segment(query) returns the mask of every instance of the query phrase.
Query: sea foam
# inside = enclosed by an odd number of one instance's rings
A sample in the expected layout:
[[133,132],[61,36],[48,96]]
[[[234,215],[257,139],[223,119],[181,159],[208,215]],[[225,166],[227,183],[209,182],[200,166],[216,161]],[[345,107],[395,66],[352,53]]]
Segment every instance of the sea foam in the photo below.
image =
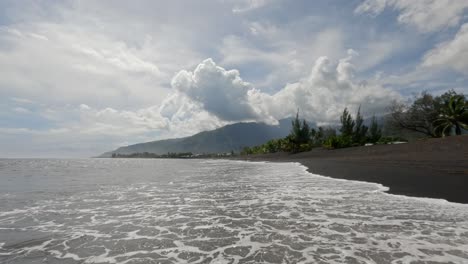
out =
[[[438,200],[390,195],[384,192],[387,188],[379,184],[335,179],[308,173],[303,165],[288,163],[260,163],[218,160],[69,160],[65,162],[47,160],[47,169],[38,162],[16,163],[25,174],[36,175],[50,174],[46,177],[57,181],[52,185],[41,187],[41,183],[30,182],[31,189],[17,188],[0,198],[0,262],[10,263],[30,261],[92,263],[259,263],[384,263],[443,262],[468,263],[468,206]],[[8,181],[10,172],[0,171],[1,181]],[[32,176],[29,181],[42,180],[42,176]],[[12,169],[10,165],[0,167]]]

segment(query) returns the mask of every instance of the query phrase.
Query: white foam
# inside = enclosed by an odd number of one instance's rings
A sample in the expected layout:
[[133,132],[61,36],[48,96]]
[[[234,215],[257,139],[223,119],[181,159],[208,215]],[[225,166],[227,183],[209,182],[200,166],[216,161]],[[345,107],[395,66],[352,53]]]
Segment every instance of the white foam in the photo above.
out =
[[[408,263],[417,260],[461,263],[467,259],[452,254],[459,251],[468,255],[468,210],[463,206],[438,200],[396,196],[384,193],[387,188],[379,184],[337,179],[308,173],[306,168],[298,163],[275,163],[217,160],[184,161],[172,171],[171,178],[175,184],[164,184],[149,181],[110,186],[104,185],[92,190],[35,202],[21,210],[11,214],[0,215],[0,232],[37,232],[53,234],[54,238],[36,246],[18,245],[18,250],[7,249],[7,254],[20,258],[26,252],[47,252],[58,258],[87,263],[130,263],[147,260],[151,254],[158,254],[164,259],[179,263],[188,262],[187,258],[200,256],[197,262],[201,262],[212,256],[212,263],[238,263],[250,258],[250,262],[261,262],[273,257],[284,257],[283,262],[303,263],[310,262],[344,263],[351,257],[366,263],[378,262],[369,257],[381,251],[386,254],[407,253],[408,256],[395,256],[383,262]],[[124,166],[131,166],[135,162],[140,166],[148,166],[149,161],[126,161]],[[5,241],[0,237],[0,249],[4,252]],[[238,250],[246,256],[225,253]],[[139,168],[135,168],[133,173],[137,174]],[[111,161],[113,165],[121,161]],[[74,166],[72,161],[66,166]]]
[[[437,198],[407,196],[399,194],[395,194],[387,193],[390,189],[390,188],[379,183],[370,182],[359,180],[352,180],[336,178],[329,176],[318,174],[308,172],[308,168],[300,163],[298,162],[279,162],[277,163],[293,164],[302,168],[304,172],[317,177],[322,177],[336,181],[347,182],[362,183],[374,185],[377,189],[370,192],[381,192],[385,195],[400,197],[404,197],[405,199],[416,200],[443,205],[457,206],[468,209],[468,204],[458,203],[454,202],[450,202],[445,199]],[[243,161],[245,162],[266,163],[262,161],[260,162],[254,161]],[[402,142],[405,143],[407,142]]]

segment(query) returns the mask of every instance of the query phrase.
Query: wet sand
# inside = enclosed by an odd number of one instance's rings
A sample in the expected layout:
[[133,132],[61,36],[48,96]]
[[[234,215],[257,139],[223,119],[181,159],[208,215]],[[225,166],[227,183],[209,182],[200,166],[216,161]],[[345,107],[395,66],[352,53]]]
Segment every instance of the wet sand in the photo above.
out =
[[388,145],[380,145],[332,150],[318,148],[311,151],[296,154],[280,153],[244,156],[239,159],[255,161],[286,162],[299,162],[308,168],[309,172],[336,178],[379,183],[389,188],[389,193],[411,196],[443,199],[453,202],[468,204],[468,135],[433,139],[426,139],[404,144]]

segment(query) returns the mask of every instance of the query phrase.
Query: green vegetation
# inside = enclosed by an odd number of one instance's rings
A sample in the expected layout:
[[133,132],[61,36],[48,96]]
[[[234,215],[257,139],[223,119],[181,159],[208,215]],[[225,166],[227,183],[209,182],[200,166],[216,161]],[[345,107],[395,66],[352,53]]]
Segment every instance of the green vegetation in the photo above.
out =
[[390,109],[391,113],[388,122],[388,127],[395,131],[411,132],[420,135],[428,137],[440,137],[452,135],[452,134],[461,135],[463,129],[468,129],[468,102],[465,95],[459,94],[452,90],[435,97],[428,93],[424,92],[415,99],[412,104],[393,103]]
[[[261,145],[243,148],[239,153],[245,155],[265,153],[286,152],[293,153],[309,151],[315,148],[337,149],[370,144],[388,144],[425,137],[441,137],[464,134],[468,127],[468,102],[466,96],[451,90],[441,95],[437,96],[424,92],[414,98],[411,103],[392,103],[387,116],[377,118],[373,116],[367,119],[362,115],[361,109],[365,109],[366,105],[359,107],[356,113],[351,113],[348,108],[345,108],[335,126],[311,126],[304,119],[300,119],[298,111],[294,119],[280,120],[280,127],[271,127],[265,124],[249,123],[240,123],[226,126],[216,130],[199,133],[191,137],[158,141],[134,145],[118,149],[116,153],[120,152],[134,154],[111,154],[115,158],[203,158],[234,156],[234,151],[238,152],[242,146],[250,146],[268,141]],[[199,153],[216,153],[214,154],[199,154],[193,155],[192,152]],[[229,153],[226,149],[233,150]],[[155,153],[167,153],[160,155]]]
[[305,151],[309,150],[310,146],[310,130],[309,126],[305,120],[302,120],[302,123],[299,117],[299,111],[296,115],[296,117],[292,122],[292,129],[290,135],[288,136],[288,140],[291,144],[291,148],[292,152],[296,152]]
[[368,140],[369,142],[374,144],[381,140],[382,136],[382,130],[378,124],[375,116],[373,116],[371,122],[369,129],[369,133]]
[[295,118],[292,122],[291,132],[286,138],[271,140],[262,145],[251,147],[247,147],[242,150],[241,155],[282,152],[290,152],[294,153],[308,151],[315,147],[338,148],[342,148],[354,146],[363,145],[371,139],[377,142],[381,136],[381,129],[374,117],[373,129],[368,133],[368,127],[364,125],[364,120],[359,109],[354,120],[349,111],[345,108],[341,117],[341,126],[338,134],[336,129],[331,127],[323,128],[325,127],[311,128],[306,121],[299,118],[299,113],[297,113]]
[[[361,146],[370,141],[371,136],[368,132],[369,128],[364,125],[364,120],[361,114],[360,106],[354,120],[346,107],[343,112],[340,118],[341,124],[340,130],[340,135],[333,135],[327,138],[324,142],[323,146],[329,149],[344,148],[354,146]],[[375,128],[378,132],[380,130],[379,126],[376,121],[375,116],[374,118],[375,124],[372,124],[377,127]],[[376,134],[373,135],[375,138]],[[379,137],[376,141],[378,141]]]
[[456,95],[451,96],[444,101],[441,107],[440,112],[437,118],[434,122],[436,131],[438,129],[443,136],[450,135],[453,127],[455,128],[455,135],[461,135],[462,129],[468,129],[468,102],[464,96],[459,95],[455,94]]
[[379,123],[375,115],[371,118],[369,126],[364,125],[365,121],[361,113],[360,106],[354,118],[346,107],[340,117],[340,128],[326,127],[310,128],[307,122],[299,118],[299,111],[292,123],[292,127],[289,135],[284,138],[271,140],[262,145],[251,147],[246,147],[241,151],[241,155],[259,154],[281,152],[288,152],[295,153],[310,150],[315,147],[323,147],[329,149],[345,148],[355,146],[362,146],[368,144],[390,144],[394,142],[407,142],[401,135],[405,133],[413,133],[428,137],[442,137],[454,134],[461,135],[463,130],[468,130],[468,102],[466,96],[451,90],[441,95],[435,97],[425,91],[410,104],[393,103],[390,109],[390,113],[385,121],[384,128]]

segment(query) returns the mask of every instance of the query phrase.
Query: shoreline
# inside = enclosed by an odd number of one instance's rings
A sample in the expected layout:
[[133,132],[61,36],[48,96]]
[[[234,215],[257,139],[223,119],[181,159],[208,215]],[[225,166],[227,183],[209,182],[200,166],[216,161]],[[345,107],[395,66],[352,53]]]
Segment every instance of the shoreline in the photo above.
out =
[[231,159],[253,161],[284,162],[297,162],[306,167],[308,172],[333,178],[377,183],[389,188],[385,193],[425,198],[443,199],[450,202],[468,204],[468,135],[442,138],[420,140],[415,142],[393,145],[379,145],[364,147],[355,147],[335,150],[315,149],[311,151],[294,154],[286,153],[278,153],[254,155],[236,157]]

